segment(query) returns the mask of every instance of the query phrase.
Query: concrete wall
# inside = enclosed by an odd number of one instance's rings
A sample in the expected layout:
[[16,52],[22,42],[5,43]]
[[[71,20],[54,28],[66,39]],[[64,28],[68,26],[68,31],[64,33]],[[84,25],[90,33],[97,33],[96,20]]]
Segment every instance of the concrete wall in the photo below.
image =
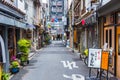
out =
[[26,0],[26,5],[27,3],[28,9],[26,11],[26,17],[27,23],[32,24],[33,24],[34,14],[34,8],[33,1],[31,0]]
[[[26,12],[25,9],[25,1],[23,0],[17,0],[17,1],[17,5],[18,9],[19,9],[25,13]],[[16,1],[16,0],[13,0],[15,1]]]

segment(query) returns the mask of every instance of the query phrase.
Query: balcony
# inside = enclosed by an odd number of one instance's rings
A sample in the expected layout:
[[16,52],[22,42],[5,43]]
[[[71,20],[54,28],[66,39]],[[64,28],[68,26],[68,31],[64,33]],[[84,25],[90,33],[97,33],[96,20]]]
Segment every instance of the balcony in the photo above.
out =
[[56,6],[56,2],[52,2],[52,4],[51,2],[52,6]]
[[58,9],[57,12],[63,12],[62,9]]
[[62,6],[62,1],[58,1],[57,4],[57,6]]
[[82,14],[84,14],[86,11],[86,7],[84,7],[81,13]]

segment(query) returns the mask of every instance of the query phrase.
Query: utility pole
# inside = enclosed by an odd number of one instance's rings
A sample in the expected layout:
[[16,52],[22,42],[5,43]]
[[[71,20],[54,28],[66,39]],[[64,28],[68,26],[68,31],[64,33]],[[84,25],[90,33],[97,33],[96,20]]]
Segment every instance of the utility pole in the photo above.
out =
[[72,49],[73,54],[74,52],[74,0],[72,2],[72,42],[73,40]]

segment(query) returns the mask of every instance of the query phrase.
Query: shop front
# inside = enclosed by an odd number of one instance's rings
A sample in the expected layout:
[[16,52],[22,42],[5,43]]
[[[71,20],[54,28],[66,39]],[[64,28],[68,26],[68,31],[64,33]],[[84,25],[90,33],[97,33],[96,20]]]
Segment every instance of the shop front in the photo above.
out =
[[116,36],[116,73],[119,78],[120,78],[120,10],[118,13],[117,11],[117,16],[116,18],[117,20],[116,19],[117,23]]
[[6,63],[6,58],[5,49],[5,45],[3,37],[3,30],[1,29],[3,29],[0,25],[0,80],[1,80],[2,74],[3,69],[2,69],[4,64]]
[[[0,14],[1,19],[0,20],[0,35],[2,36],[5,47],[4,45],[5,52],[4,55],[5,55],[7,60],[5,64],[3,65],[0,61],[0,73],[2,73],[2,71],[8,72],[9,70],[9,66],[11,59],[11,57],[17,54],[17,49],[18,51],[17,46],[17,42],[20,38],[20,29],[25,29],[26,27],[25,23],[21,22],[10,17],[6,16],[2,14]],[[1,53],[3,53],[2,51]]]
[[119,26],[120,28],[119,24],[120,26],[119,20],[120,22],[119,17],[120,19],[119,15],[119,11],[120,5],[119,6],[120,1],[116,0],[112,0],[110,1],[105,5],[101,7],[97,10],[99,19],[99,22],[100,26],[99,26],[101,30],[101,47],[102,49],[103,45],[107,43],[107,50],[113,49],[113,51],[110,55],[109,60],[109,72],[110,72],[116,76],[120,78],[120,69],[119,65],[120,67],[119,61],[120,63],[119,48],[119,38],[120,30]]
[[[115,14],[109,14],[105,16],[104,17],[103,22],[104,20],[103,25],[104,25],[103,30],[104,35],[103,36],[103,43],[104,41],[103,46],[106,42],[107,44],[107,48],[108,50],[113,49],[115,49],[115,26],[112,24],[114,24],[113,19],[113,15]],[[112,53],[109,58],[109,71],[114,74],[114,70],[115,68],[114,65],[115,67],[114,62],[115,64],[114,59],[115,57]]]

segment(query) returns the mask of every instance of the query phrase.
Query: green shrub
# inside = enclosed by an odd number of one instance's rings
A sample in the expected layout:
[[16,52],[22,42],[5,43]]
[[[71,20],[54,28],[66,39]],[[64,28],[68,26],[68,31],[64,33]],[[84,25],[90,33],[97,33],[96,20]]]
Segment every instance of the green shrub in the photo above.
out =
[[8,73],[2,72],[2,80],[10,80],[10,74]]
[[25,39],[21,39],[18,41],[18,45],[20,52],[27,53],[29,53],[30,50],[28,49],[31,47],[31,43],[30,40]]
[[28,56],[30,51],[31,43],[31,41],[26,39],[20,39],[18,42],[19,51],[23,53],[22,54],[20,58],[21,61],[24,62],[28,60]]
[[18,61],[16,60],[15,60],[11,62],[10,68],[19,68],[19,66],[20,66]]
[[49,44],[50,40],[51,40],[51,36],[48,34],[46,34],[45,37],[45,43],[48,44]]

